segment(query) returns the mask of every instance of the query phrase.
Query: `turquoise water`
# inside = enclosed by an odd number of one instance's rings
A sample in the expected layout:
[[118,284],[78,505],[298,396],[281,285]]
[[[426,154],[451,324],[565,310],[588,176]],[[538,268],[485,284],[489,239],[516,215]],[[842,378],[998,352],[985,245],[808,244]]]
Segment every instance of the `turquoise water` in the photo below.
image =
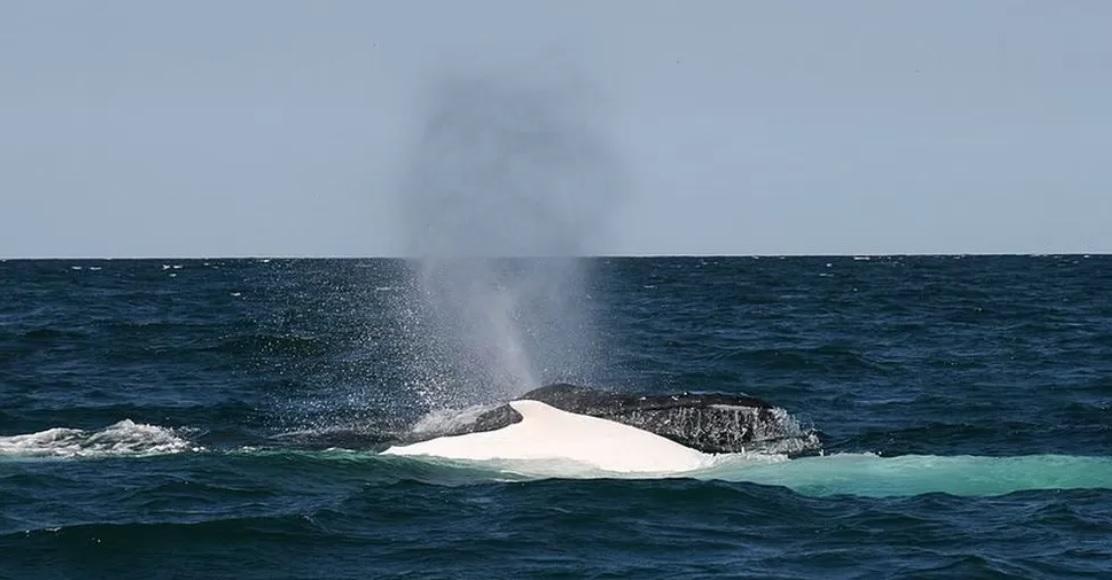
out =
[[433,397],[456,383],[424,384],[439,361],[422,359],[426,328],[410,317],[411,281],[404,263],[382,260],[9,261],[0,263],[0,478],[0,577],[297,577],[581,575],[931,576],[1103,576],[1112,569],[1112,260],[1107,256],[887,257],[604,259],[584,261],[582,347],[574,363],[538,365],[541,380],[569,380],[617,389],[740,391],[772,401],[824,434],[825,455],[792,459],[765,456],[725,457],[703,470],[638,479],[560,464],[473,464],[379,456],[397,433],[438,406],[499,398],[462,379],[450,398]]

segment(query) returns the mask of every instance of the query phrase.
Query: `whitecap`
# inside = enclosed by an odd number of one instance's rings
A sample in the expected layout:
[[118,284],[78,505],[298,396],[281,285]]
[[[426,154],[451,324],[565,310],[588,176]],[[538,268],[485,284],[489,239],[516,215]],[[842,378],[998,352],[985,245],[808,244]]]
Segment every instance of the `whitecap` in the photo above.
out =
[[0,436],[0,458],[15,457],[63,458],[121,456],[144,456],[176,453],[202,450],[185,439],[175,429],[146,424],[139,424],[127,419],[97,431],[57,427],[33,433],[7,436]]

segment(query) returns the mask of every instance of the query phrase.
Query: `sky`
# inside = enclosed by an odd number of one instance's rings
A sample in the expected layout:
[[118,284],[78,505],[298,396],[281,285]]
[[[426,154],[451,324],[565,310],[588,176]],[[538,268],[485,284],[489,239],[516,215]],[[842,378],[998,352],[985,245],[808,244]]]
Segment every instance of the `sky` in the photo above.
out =
[[[466,219],[423,221],[413,213],[456,211],[410,198],[463,181],[470,196],[498,190],[488,203],[530,188],[558,202],[528,211],[560,214],[547,226],[575,233],[577,254],[630,254],[1112,253],[1112,3],[1102,1],[1034,2],[1019,1],[663,2],[610,0],[605,2],[145,1],[6,1],[0,4],[0,257],[406,256],[427,229],[478,219],[501,235],[500,224],[531,223],[491,202]],[[467,136],[476,130],[496,143],[474,158]],[[486,241],[514,253],[514,243],[492,235]],[[522,131],[534,136],[521,155],[515,143]]]

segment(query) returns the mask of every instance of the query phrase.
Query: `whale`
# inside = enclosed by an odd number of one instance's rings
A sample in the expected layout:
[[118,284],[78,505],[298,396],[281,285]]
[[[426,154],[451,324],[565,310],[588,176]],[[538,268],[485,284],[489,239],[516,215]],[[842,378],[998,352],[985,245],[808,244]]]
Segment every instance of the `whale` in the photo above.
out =
[[390,455],[427,456],[465,460],[568,460],[607,470],[633,472],[690,470],[707,463],[707,458],[720,454],[753,453],[778,454],[793,457],[820,453],[822,442],[819,432],[801,426],[786,410],[745,394],[688,392],[661,395],[613,392],[569,384],[553,384],[527,392],[513,401],[491,407],[474,409],[433,425],[423,425],[383,452]]
[[566,412],[539,401],[517,400],[506,404],[520,419],[505,427],[489,431],[478,431],[460,435],[444,436],[409,445],[390,447],[382,453],[389,455],[425,456],[468,461],[554,461],[567,462],[605,471],[624,473],[662,473],[692,471],[709,465],[711,456],[647,431],[601,418]]

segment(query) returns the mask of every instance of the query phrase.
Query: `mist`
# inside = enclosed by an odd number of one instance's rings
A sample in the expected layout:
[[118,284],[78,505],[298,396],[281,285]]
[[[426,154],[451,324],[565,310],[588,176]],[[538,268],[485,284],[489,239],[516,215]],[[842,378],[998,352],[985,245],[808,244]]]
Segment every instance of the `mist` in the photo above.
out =
[[400,193],[400,223],[412,261],[413,283],[408,313],[409,326],[418,334],[421,351],[413,356],[413,381],[429,406],[459,405],[505,398],[553,381],[589,382],[599,347],[590,315],[589,263],[579,258],[586,246],[606,236],[612,213],[625,192],[621,165],[609,139],[600,98],[589,83],[574,74],[458,75],[433,83],[425,100],[416,141]]

